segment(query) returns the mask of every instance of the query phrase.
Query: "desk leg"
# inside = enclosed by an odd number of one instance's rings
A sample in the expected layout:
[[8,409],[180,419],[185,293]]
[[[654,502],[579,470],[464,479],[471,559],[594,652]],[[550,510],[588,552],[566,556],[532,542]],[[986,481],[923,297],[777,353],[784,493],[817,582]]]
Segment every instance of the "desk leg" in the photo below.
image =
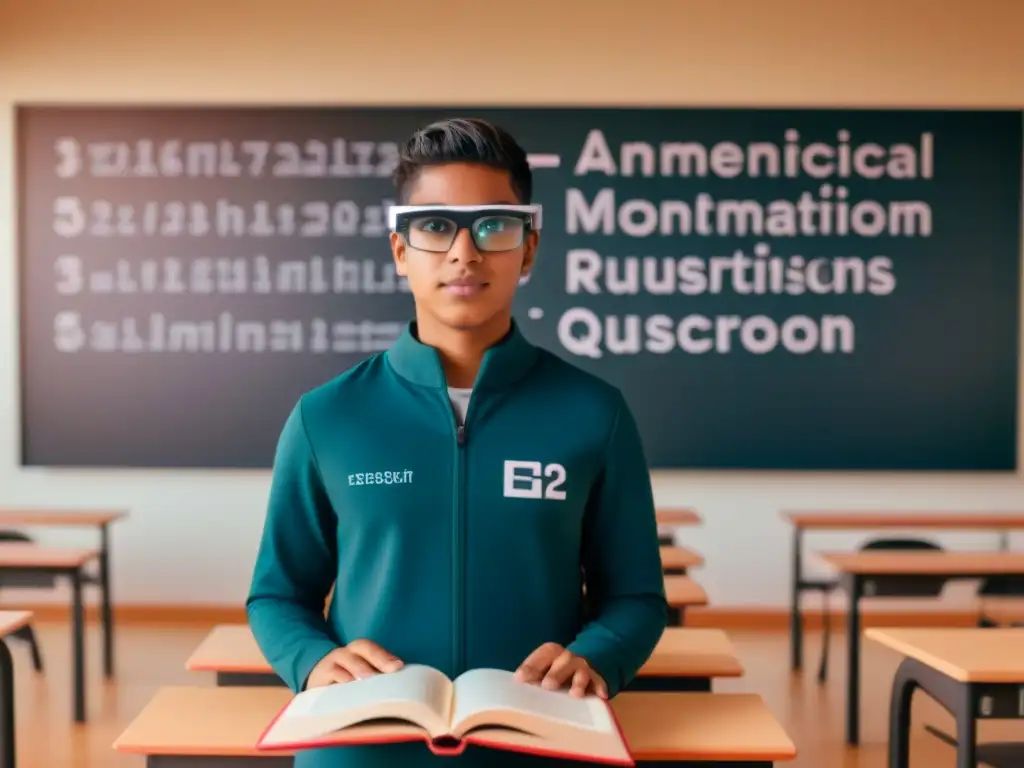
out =
[[72,590],[72,620],[71,624],[73,655],[73,685],[74,717],[75,723],[85,723],[85,675],[84,668],[85,664],[84,643],[84,610],[82,590],[82,571],[77,569],[70,574]]
[[638,676],[623,690],[630,692],[703,692],[708,693],[712,692],[712,679],[708,677],[672,677],[650,676]]
[[911,718],[911,702],[914,692],[919,688],[950,712],[955,718],[957,730],[957,768],[975,768],[977,762],[976,747],[975,691],[972,685],[954,680],[935,669],[914,659],[907,658],[902,661],[897,671],[893,686],[890,719],[890,768],[909,768],[909,749]]
[[111,601],[110,566],[109,525],[104,523],[101,527],[101,549],[99,557],[99,576],[101,592],[101,618],[103,627],[104,641],[103,653],[105,677],[109,678],[113,677],[114,658],[113,623]]
[[0,765],[4,768],[15,768],[16,764],[15,694],[13,661],[8,645],[4,639],[0,637],[0,695],[2,711],[0,711]]
[[910,768],[909,756],[912,697],[917,686],[904,661],[898,669],[895,676],[891,696],[890,709],[889,768]]
[[850,608],[848,613],[847,644],[847,707],[846,740],[848,745],[855,746],[859,744],[860,667],[861,634],[859,605],[863,589],[863,579],[855,573],[847,576]]
[[283,680],[277,675],[273,673],[218,672],[214,675],[217,687],[282,687],[286,686]]
[[801,609],[800,603],[802,590],[802,529],[795,525],[793,534],[792,553],[791,613],[790,618],[791,668],[794,672],[802,668],[803,650],[803,631]]

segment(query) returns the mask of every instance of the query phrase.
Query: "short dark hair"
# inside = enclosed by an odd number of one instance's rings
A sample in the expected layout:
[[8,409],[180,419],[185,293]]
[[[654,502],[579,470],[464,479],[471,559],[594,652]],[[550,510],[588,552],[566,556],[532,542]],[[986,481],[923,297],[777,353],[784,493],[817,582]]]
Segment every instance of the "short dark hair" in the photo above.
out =
[[400,148],[398,165],[392,177],[401,202],[406,202],[409,187],[414,183],[420,171],[429,166],[456,162],[477,163],[509,172],[512,189],[524,204],[530,203],[532,195],[532,174],[525,151],[509,132],[480,118],[452,118],[428,125],[416,131]]

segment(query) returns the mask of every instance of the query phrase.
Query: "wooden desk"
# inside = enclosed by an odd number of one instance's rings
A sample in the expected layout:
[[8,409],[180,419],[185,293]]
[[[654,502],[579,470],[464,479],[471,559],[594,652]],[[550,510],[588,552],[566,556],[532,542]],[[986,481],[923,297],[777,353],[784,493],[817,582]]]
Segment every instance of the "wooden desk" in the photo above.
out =
[[668,507],[656,509],[656,519],[659,537],[659,543],[663,545],[674,545],[674,538],[673,531],[675,527],[698,525],[702,524],[702,518],[696,511],[690,508],[673,508]]
[[670,608],[669,625],[682,625],[685,619],[685,608],[695,606],[704,606],[708,604],[708,597],[704,589],[695,581],[691,577],[682,575],[665,575],[664,580],[666,598]]
[[702,566],[704,562],[703,556],[699,553],[686,547],[670,545],[661,545],[660,550],[662,569],[665,574],[682,575],[686,573],[689,568]]
[[85,580],[84,567],[99,556],[100,551],[95,548],[72,549],[43,547],[28,543],[0,543],[0,572],[27,575],[65,576],[70,580],[72,594],[72,609],[71,624],[73,663],[73,701],[75,722],[85,722],[85,705],[84,610],[82,587]]
[[[659,693],[622,693],[611,702],[635,759],[660,765],[715,765],[725,768],[745,766],[767,768],[777,761],[792,760],[796,755],[794,744],[757,694]],[[258,752],[253,746],[268,723],[292,696],[285,688],[169,687],[162,688],[114,743],[115,750],[147,756],[147,768],[198,768],[215,764],[228,768],[284,768],[293,764],[290,754]]]
[[18,508],[0,507],[0,527],[23,526],[76,527],[102,527],[127,517],[129,513],[125,510],[40,508]]
[[[984,746],[977,745],[976,718],[1024,718],[1024,629],[873,629],[864,632],[867,638],[893,649],[904,656],[894,679],[890,717],[890,767],[909,768],[909,750],[912,695],[919,688],[937,701],[954,716],[957,726],[957,766],[974,768],[979,760],[985,763]],[[1019,764],[1024,764],[1024,744],[1022,749]]]
[[658,508],[656,511],[656,520],[659,525],[684,526],[685,525],[699,525],[703,522],[701,516],[697,511],[691,508]]
[[711,691],[713,679],[728,677],[742,677],[744,670],[726,633],[721,629],[703,628],[667,627],[651,656],[639,671],[637,676],[627,690],[632,691]]
[[28,625],[31,621],[33,614],[29,611],[0,611],[0,768],[15,768],[16,764],[15,684],[13,660],[5,639],[10,634]]
[[1021,596],[1014,597],[988,597],[983,600],[980,612],[980,618],[997,626],[1017,626],[1024,625],[1024,600]]
[[101,593],[101,619],[104,633],[103,664],[105,678],[111,678],[114,673],[114,625],[112,612],[111,565],[109,527],[113,523],[126,518],[130,513],[126,510],[39,508],[0,508],[0,528],[33,527],[96,527],[99,532],[100,544],[97,573],[95,579],[85,575],[84,581],[98,583]]
[[807,511],[784,511],[781,516],[793,526],[790,626],[791,670],[801,670],[803,658],[803,627],[800,600],[807,583],[803,577],[803,539],[805,531],[906,530],[992,530],[1001,532],[1001,549],[1008,550],[1007,530],[1024,530],[1024,513],[893,511],[851,511],[847,510]]
[[[642,667],[630,690],[687,690],[710,691],[712,678],[743,676],[744,670],[725,632],[717,629],[671,627],[666,630],[647,663]],[[247,624],[216,625],[186,660],[185,667],[189,672],[214,672],[217,686],[284,686],[283,681],[275,674],[265,658]]]
[[216,685],[221,686],[284,686],[283,682],[273,671],[258,645],[248,624],[224,624],[214,626],[185,662],[185,669],[191,672],[212,672],[216,674]]
[[997,575],[1024,576],[1024,553],[999,551],[995,552],[863,551],[864,552],[820,553],[820,558],[841,573],[841,582],[848,592],[850,605],[848,617],[847,642],[847,743],[853,745],[859,743],[860,648],[861,641],[860,602],[862,598],[886,592],[889,584],[904,594],[912,591],[910,587],[933,580],[946,581],[959,578],[974,579]]

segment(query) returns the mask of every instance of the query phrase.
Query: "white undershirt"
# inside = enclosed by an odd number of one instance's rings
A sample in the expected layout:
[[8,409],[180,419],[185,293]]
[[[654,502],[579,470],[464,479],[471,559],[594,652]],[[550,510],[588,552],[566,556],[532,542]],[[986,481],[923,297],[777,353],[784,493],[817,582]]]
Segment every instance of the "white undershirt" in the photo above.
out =
[[472,388],[464,388],[448,387],[449,398],[451,403],[459,425],[464,425],[470,399],[472,392]]

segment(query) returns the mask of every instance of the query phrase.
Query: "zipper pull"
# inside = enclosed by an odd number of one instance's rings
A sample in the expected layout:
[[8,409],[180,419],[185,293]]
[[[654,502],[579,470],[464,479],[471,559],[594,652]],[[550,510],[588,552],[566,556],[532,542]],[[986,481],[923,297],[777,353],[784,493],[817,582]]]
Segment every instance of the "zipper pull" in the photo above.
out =
[[459,425],[457,428],[457,443],[462,446],[465,442],[465,426]]

